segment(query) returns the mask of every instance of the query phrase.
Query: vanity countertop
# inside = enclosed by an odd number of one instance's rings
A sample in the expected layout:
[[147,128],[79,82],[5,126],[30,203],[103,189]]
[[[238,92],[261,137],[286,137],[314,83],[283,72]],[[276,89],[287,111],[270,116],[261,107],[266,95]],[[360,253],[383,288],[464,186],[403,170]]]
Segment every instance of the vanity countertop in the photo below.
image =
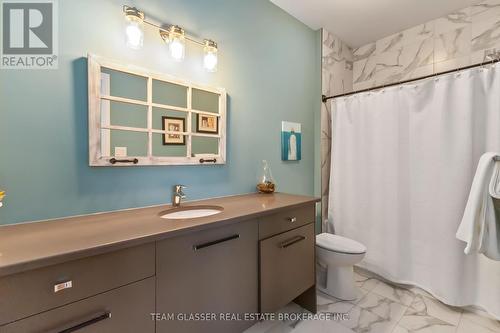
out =
[[160,218],[160,213],[173,207],[166,205],[102,213],[37,222],[0,226],[0,277],[28,270],[133,246],[182,234],[232,223],[268,214],[278,210],[305,204],[319,202],[319,198],[280,193],[268,194],[249,194],[210,199],[183,203],[183,206],[212,205],[222,206],[224,210],[216,215],[192,219],[168,220]]

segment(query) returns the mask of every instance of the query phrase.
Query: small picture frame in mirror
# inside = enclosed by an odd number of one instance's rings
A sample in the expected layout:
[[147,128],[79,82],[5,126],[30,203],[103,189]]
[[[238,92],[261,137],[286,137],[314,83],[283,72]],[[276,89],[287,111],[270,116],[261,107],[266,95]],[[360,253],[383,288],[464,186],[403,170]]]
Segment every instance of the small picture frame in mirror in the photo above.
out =
[[219,131],[218,126],[218,117],[214,115],[215,116],[204,114],[197,114],[197,126],[196,131],[200,133],[218,134]]
[[[185,118],[162,116],[162,128],[164,131],[179,132],[185,132]],[[185,145],[185,136],[181,134],[174,134],[170,133],[168,134],[163,134],[162,138],[163,140],[163,145]]]

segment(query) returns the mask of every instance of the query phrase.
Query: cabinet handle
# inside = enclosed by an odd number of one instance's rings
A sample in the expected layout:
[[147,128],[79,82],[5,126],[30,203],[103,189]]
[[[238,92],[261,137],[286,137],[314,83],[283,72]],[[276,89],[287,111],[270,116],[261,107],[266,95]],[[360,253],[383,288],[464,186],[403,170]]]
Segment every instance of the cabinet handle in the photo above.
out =
[[286,248],[290,246],[306,239],[306,237],[304,236],[296,236],[292,238],[281,243],[280,243],[279,247],[284,248]]
[[109,318],[111,318],[111,312],[107,312],[98,316],[76,325],[66,329],[60,331],[57,333],[69,333],[74,332],[83,328],[94,324]]
[[238,234],[236,234],[234,235],[216,240],[205,243],[200,244],[198,245],[194,245],[193,248],[195,251],[208,247],[221,243],[235,239],[239,238],[241,236]]
[[296,222],[297,220],[297,218],[295,217],[288,217],[287,220],[292,223]]

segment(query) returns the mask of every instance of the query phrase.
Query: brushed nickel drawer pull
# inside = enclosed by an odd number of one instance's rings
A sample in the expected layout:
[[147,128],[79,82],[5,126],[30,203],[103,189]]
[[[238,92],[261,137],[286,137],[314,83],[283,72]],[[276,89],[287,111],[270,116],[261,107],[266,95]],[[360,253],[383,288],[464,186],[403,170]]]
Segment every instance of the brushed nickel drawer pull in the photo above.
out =
[[297,220],[297,218],[295,217],[288,217],[287,220],[292,223],[296,222]]
[[306,237],[304,236],[296,236],[288,240],[281,243],[280,244],[279,246],[282,248],[286,248],[290,246],[306,239]]
[[111,318],[111,312],[107,312],[103,314],[71,327],[60,331],[57,333],[69,333],[74,332],[83,328],[94,324],[109,318]]
[[197,245],[194,245],[193,248],[195,251],[208,247],[225,242],[235,239],[237,239],[241,236],[238,234],[236,234],[234,235],[216,240],[201,244]]

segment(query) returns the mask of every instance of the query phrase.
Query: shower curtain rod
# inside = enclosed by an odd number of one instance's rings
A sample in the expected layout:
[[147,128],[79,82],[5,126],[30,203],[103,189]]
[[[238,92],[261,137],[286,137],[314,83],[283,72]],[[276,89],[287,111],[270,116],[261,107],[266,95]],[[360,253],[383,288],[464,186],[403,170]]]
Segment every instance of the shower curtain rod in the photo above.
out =
[[361,90],[330,96],[322,95],[322,102],[324,103],[330,99],[358,94],[361,93],[399,85],[405,84],[430,78],[447,74],[452,73],[459,71],[496,63],[500,61],[500,57],[492,60],[478,64],[466,66],[455,69],[437,73],[417,78],[407,80],[388,84],[378,86]]

